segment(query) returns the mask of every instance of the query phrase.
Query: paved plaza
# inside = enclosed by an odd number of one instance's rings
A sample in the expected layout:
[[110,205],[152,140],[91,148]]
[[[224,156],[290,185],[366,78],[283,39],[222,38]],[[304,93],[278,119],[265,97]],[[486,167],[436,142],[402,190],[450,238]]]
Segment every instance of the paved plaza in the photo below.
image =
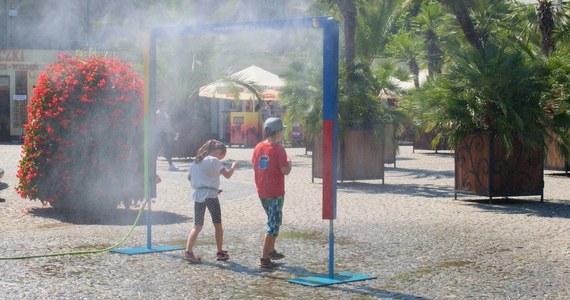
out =
[[[400,146],[396,164],[386,165],[385,180],[345,181],[338,185],[337,218],[334,222],[335,244],[335,272],[351,272],[375,276],[376,279],[321,287],[311,287],[289,283],[288,279],[327,273],[329,256],[328,237],[330,222],[321,218],[321,179],[311,179],[311,153],[302,148],[287,148],[293,162],[293,171],[287,177],[283,224],[276,248],[287,256],[276,270],[260,270],[257,265],[263,238],[265,217],[255,191],[250,160],[252,149],[229,147],[226,162],[240,161],[241,166],[230,180],[222,179],[221,207],[225,233],[225,249],[229,251],[230,261],[217,263],[213,227],[207,218],[194,251],[205,261],[200,265],[191,265],[181,259],[181,251],[133,255],[104,252],[89,254],[0,260],[0,299],[370,299],[570,299],[570,179],[559,172],[545,171],[544,203],[537,197],[497,199],[491,203],[483,197],[461,195],[454,201],[453,155],[449,152],[415,151],[409,146]],[[136,208],[121,211],[98,224],[71,221],[38,202],[21,199],[14,190],[21,145],[0,144],[0,167],[5,170],[0,197],[7,200],[0,204],[0,257],[10,257],[101,249],[112,246],[128,234],[137,213]],[[179,172],[169,172],[167,163],[160,157],[157,168],[163,182],[158,185],[158,197],[152,203],[153,217],[152,242],[158,245],[183,246],[193,221],[193,206],[186,174],[190,161],[178,159]],[[121,247],[142,247],[147,243],[147,228],[144,218]]]

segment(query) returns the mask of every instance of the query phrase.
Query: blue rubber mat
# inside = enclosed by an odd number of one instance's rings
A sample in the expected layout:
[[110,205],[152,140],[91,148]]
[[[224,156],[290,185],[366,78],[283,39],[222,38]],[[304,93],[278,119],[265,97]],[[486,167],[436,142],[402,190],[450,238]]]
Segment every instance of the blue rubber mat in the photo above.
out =
[[319,275],[304,277],[297,278],[288,280],[288,282],[300,284],[314,287],[345,283],[350,282],[367,280],[372,279],[376,279],[376,277],[374,276],[364,274],[360,274],[349,272],[343,272],[335,274],[332,279],[329,275]]

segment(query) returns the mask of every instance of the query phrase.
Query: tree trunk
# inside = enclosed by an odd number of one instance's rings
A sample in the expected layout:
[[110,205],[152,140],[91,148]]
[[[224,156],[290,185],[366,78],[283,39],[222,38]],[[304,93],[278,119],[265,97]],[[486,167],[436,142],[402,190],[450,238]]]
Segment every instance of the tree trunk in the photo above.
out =
[[468,0],[438,0],[450,9],[456,18],[460,25],[469,44],[473,47],[477,49],[482,53],[484,52],[484,48],[482,40],[483,37],[476,30],[473,21],[469,15],[468,6]]
[[349,68],[356,56],[355,42],[356,20],[356,16],[357,12],[354,0],[337,0],[337,4],[342,15],[344,22],[345,49],[345,63]]
[[552,33],[555,27],[552,10],[552,5],[551,1],[547,0],[539,0],[538,11],[538,17],[539,27],[541,34],[542,40],[541,47],[543,52],[547,57],[551,55],[555,48],[554,41],[552,37]]

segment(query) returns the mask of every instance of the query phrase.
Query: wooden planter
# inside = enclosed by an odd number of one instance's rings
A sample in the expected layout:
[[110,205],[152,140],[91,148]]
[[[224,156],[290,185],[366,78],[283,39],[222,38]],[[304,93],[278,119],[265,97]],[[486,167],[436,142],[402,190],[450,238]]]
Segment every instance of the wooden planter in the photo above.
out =
[[448,150],[451,148],[445,143],[440,143],[434,148],[432,145],[432,141],[436,134],[434,131],[426,132],[420,130],[415,133],[413,143],[413,152],[417,149],[422,150],[435,150],[436,154],[440,150]]
[[394,164],[394,167],[396,167],[396,157],[397,147],[395,137],[395,129],[393,125],[389,124],[386,128],[385,134],[384,149],[384,164]]
[[548,151],[546,155],[545,168],[546,169],[552,170],[565,171],[567,175],[570,170],[570,163],[564,159],[558,150],[555,141],[551,139],[547,138],[546,143],[547,143]]
[[542,202],[544,185],[543,174],[543,154],[539,151],[532,153],[523,153],[517,149],[516,145],[511,156],[507,157],[504,147],[500,141],[491,133],[479,133],[469,135],[457,146],[455,156],[455,199],[457,199],[457,193],[463,193],[488,196],[491,201],[493,197],[522,196],[540,195]]
[[[341,181],[348,180],[382,179],[382,183],[384,183],[384,146],[372,130],[348,130],[344,136],[344,144],[338,146],[337,157],[337,180]],[[313,178],[322,178],[322,137],[317,137],[314,142],[312,152],[312,174]]]

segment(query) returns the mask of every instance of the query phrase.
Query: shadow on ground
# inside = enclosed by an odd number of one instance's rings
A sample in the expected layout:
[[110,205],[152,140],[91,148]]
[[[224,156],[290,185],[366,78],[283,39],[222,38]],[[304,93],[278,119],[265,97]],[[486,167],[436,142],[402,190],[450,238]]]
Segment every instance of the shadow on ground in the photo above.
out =
[[399,185],[369,183],[357,182],[343,182],[337,186],[337,190],[348,193],[356,193],[379,194],[383,193],[390,194],[394,194],[407,195],[416,197],[437,198],[454,198],[454,190],[451,186],[447,187],[437,186],[439,185],[421,184],[397,184]]
[[489,199],[462,199],[459,200],[474,205],[483,210],[496,213],[505,214],[522,214],[530,216],[553,218],[570,218],[570,201],[566,202],[550,202],[545,198],[543,203],[535,197],[535,199],[525,199],[503,198],[494,198],[490,204]]
[[431,156],[446,157],[454,157],[454,154],[455,153],[447,151],[449,152],[435,152],[419,153],[420,154]]
[[[390,175],[384,176],[388,178],[391,176],[406,177],[411,177],[415,179],[428,178],[440,179],[447,178],[455,178],[455,171],[453,170],[438,171],[422,169],[412,169],[396,167],[397,168],[385,169],[390,172]],[[392,172],[398,172],[395,174],[391,174]]]
[[570,178],[570,173],[566,173],[565,171],[556,172],[552,171],[548,172],[550,173],[545,173],[545,176],[556,177],[566,177]]
[[[51,207],[34,207],[29,210],[30,215],[38,217],[54,219],[66,223],[86,225],[109,225],[130,226],[134,223],[139,212],[139,209],[127,209],[119,208],[108,213],[97,215],[93,215],[77,214],[71,215]],[[152,225],[164,225],[186,223],[193,218],[171,212],[159,211],[152,211],[151,213]],[[143,211],[139,219],[138,224],[139,226],[146,225],[147,221],[147,212]]]
[[[258,267],[253,267],[236,262],[231,260],[223,262],[209,261],[204,261],[199,265],[193,265],[193,267],[209,268],[212,267],[231,272],[239,273],[251,276],[257,276],[261,278],[267,278],[279,281],[288,281],[289,279],[305,277],[323,277],[327,274],[316,273],[312,272],[301,266],[290,265],[285,263],[279,263],[279,267],[271,269],[262,269]],[[351,294],[352,297],[374,297],[396,299],[429,299],[413,295],[405,294],[393,291],[375,288],[368,286],[366,281],[350,282],[318,287],[312,287],[306,286],[307,289],[327,289],[340,291]],[[266,288],[267,281],[259,285],[253,284],[248,287],[251,298],[256,297],[287,296],[285,295],[276,295],[274,291]],[[171,257],[175,259],[179,259],[179,254],[169,254],[165,253],[164,255]],[[298,283],[290,283],[294,286]]]

